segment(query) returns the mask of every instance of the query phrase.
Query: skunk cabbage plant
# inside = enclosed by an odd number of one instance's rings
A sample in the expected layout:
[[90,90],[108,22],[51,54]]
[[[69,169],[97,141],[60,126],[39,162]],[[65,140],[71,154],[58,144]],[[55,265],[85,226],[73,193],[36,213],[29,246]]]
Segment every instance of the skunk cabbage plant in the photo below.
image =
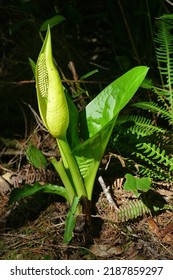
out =
[[99,165],[112,132],[115,125],[118,114],[133,96],[143,81],[149,69],[145,66],[139,66],[132,69],[114,81],[109,85],[88,104],[82,112],[79,112],[67,92],[62,85],[61,80],[52,55],[51,36],[50,28],[48,27],[47,33],[35,67],[36,90],[39,110],[42,121],[49,133],[56,138],[57,143],[61,156],[58,162],[56,158],[50,159],[53,165],[60,176],[63,186],[47,184],[43,186],[36,182],[33,186],[25,185],[20,189],[15,189],[11,194],[10,203],[14,202],[19,199],[26,196],[31,195],[39,191],[55,193],[62,196],[68,201],[71,206],[67,217],[64,237],[64,241],[67,242],[71,241],[77,215],[81,213],[85,214],[89,212],[90,201],[92,200],[92,196],[94,184]]

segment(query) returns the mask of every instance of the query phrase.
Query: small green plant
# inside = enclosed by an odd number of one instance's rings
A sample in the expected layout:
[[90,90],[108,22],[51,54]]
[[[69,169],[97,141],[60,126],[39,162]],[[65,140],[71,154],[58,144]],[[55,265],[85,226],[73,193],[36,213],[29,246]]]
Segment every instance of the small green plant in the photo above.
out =
[[151,179],[147,177],[139,178],[128,173],[124,176],[126,180],[123,187],[125,191],[132,192],[134,197],[130,199],[128,199],[126,203],[121,205],[118,210],[117,212],[116,210],[114,221],[119,222],[123,222],[134,219],[145,214],[150,214],[150,215],[154,214],[154,215],[161,211],[168,210],[172,210],[173,208],[172,206],[168,204],[160,194],[153,190],[152,189],[151,183],[152,183]]
[[89,220],[90,207],[95,179],[100,162],[110,137],[118,115],[122,108],[127,104],[141,84],[147,73],[148,68],[144,66],[135,67],[113,82],[108,86],[89,103],[82,112],[78,112],[68,93],[63,87],[52,55],[51,38],[50,28],[48,27],[46,36],[36,64],[35,72],[37,96],[40,115],[45,126],[51,135],[56,138],[59,149],[62,158],[58,162],[54,157],[50,160],[60,177],[64,186],[60,186],[48,184],[42,185],[36,183],[32,186],[26,185],[21,189],[15,189],[11,194],[10,203],[14,202],[20,198],[33,194],[39,191],[55,193],[64,197],[69,203],[71,207],[67,217],[64,238],[64,242],[70,242],[76,221],[76,215],[82,213],[86,215],[86,221]]
[[119,211],[117,211],[116,216],[116,220],[120,222],[128,221],[129,219],[133,219],[143,215],[151,213],[151,211],[149,207],[146,206],[141,197],[144,193],[144,195],[150,190],[151,186],[151,180],[147,177],[141,178],[135,177],[128,173],[124,176],[126,180],[123,187],[125,191],[131,191],[135,197],[134,199],[128,200],[128,202],[124,205],[120,206]]
[[[124,192],[123,199],[119,207],[115,204],[114,200],[111,196],[111,194],[104,183],[104,182],[100,176],[99,181],[103,189],[103,191],[108,201],[108,205],[106,207],[106,203],[102,201],[99,205],[100,210],[99,212],[103,213],[105,212],[107,216],[105,217],[109,220],[110,218],[112,222],[116,222],[120,223],[135,219],[141,216],[146,215],[156,215],[161,212],[167,210],[173,211],[173,206],[168,204],[166,200],[152,187],[152,180],[147,177],[138,177],[128,173],[125,176],[125,181],[123,185]],[[115,192],[111,192],[115,195],[115,202],[116,200],[116,195],[117,187]],[[110,210],[110,216],[108,215]],[[114,209],[116,211],[111,211]]]

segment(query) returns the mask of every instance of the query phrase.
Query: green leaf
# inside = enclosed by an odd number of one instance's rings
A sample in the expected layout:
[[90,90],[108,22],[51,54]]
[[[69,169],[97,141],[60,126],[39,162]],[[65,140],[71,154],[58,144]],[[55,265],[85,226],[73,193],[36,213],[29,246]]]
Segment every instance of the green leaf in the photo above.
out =
[[133,192],[137,198],[140,194],[141,193],[137,191],[147,192],[150,188],[151,184],[151,180],[147,177],[143,178],[139,178],[135,177],[128,173],[125,176],[126,180],[124,184],[124,190]]
[[55,16],[50,18],[43,22],[40,28],[40,31],[47,31],[48,26],[49,24],[50,28],[54,27],[54,26],[59,24],[65,20],[65,19],[66,18],[61,15],[57,15]]
[[40,169],[46,168],[47,164],[47,160],[46,158],[41,151],[34,146],[33,145],[29,145],[26,151],[26,156],[28,160],[35,168]]
[[93,187],[95,179],[96,174],[102,157],[111,134],[113,126],[112,122],[111,122],[100,131],[100,132],[89,139],[86,140],[82,143],[74,148],[72,152],[76,159],[82,176],[83,176],[84,180],[84,186],[85,184],[88,199],[91,200],[92,196]]
[[80,118],[81,137],[84,141],[80,144],[75,147],[72,152],[78,162],[79,168],[84,179],[86,189],[88,196],[89,201],[92,196],[92,191],[95,178],[100,162],[110,137],[118,115],[120,111],[128,102],[132,97],[138,88],[145,77],[148,70],[148,67],[140,66],[132,69],[112,83],[97,96],[87,105],[85,109],[80,115],[79,120]]
[[76,218],[75,216],[79,202],[79,198],[75,196],[73,202],[67,215],[66,221],[65,224],[64,242],[64,243],[68,243],[72,238],[72,234],[75,227],[76,222]]
[[157,19],[167,19],[172,20],[173,18],[173,14],[165,14],[161,16]]
[[17,188],[13,189],[10,195],[9,202],[9,204],[11,204],[21,199],[26,197],[31,196],[39,192],[50,193],[59,195],[65,198],[66,199],[69,197],[65,188],[60,186],[49,184],[42,185],[37,182],[32,186],[27,184],[25,185],[21,188]]
[[129,101],[133,96],[137,90],[144,79],[148,71],[148,67],[144,66],[139,66],[132,69],[117,79],[109,85],[98,95],[86,106],[85,110],[81,113],[79,118],[81,122],[80,126],[81,128],[81,135],[83,139],[87,139],[91,137],[97,133],[105,126],[117,116],[121,110]]
[[124,190],[133,192],[136,196],[139,196],[138,190],[137,190],[135,177],[130,174],[126,174],[125,176],[126,180],[124,184]]
[[30,58],[27,59],[29,59],[29,63],[31,67],[34,77],[35,79],[35,73],[36,65],[34,61]]
[[71,181],[68,176],[67,172],[68,172],[65,168],[63,162],[61,158],[58,162],[55,157],[51,158],[51,162],[53,165],[55,169],[59,175],[62,181],[62,182],[66,189],[68,196],[68,202],[71,203],[72,203],[74,195],[75,195],[75,191],[73,187],[73,185]]
[[82,80],[83,80],[87,78],[96,73],[98,73],[98,69],[94,69],[96,70],[93,70],[84,75],[79,79]]
[[67,131],[67,136],[68,142],[71,148],[73,148],[80,143],[78,132],[78,124],[79,114],[77,109],[67,91],[68,90],[65,90],[66,98],[68,104],[69,114],[69,125]]

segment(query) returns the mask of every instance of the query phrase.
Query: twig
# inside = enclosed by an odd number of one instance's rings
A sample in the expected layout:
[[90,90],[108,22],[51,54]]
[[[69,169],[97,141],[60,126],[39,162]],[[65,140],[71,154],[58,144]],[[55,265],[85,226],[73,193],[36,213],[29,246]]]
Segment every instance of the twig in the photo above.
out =
[[167,0],[165,1],[170,4],[172,7],[173,5],[173,3],[171,1]]
[[103,176],[99,176],[98,180],[100,184],[107,199],[111,206],[112,206],[117,209],[118,209],[118,208],[115,203],[110,193],[110,189],[109,185],[107,188],[106,185],[102,177]]
[[109,156],[108,161],[106,165],[105,170],[107,170],[111,160],[112,156],[113,156],[119,160],[123,168],[125,168],[126,167],[125,162],[125,157],[124,159],[121,155],[113,154],[115,153],[110,153]]
[[42,130],[47,132],[47,131],[44,126],[43,122],[37,113],[32,107],[31,105],[26,103],[27,102],[22,102],[27,105],[33,114],[37,123]]
[[[61,79],[62,83],[74,83],[78,82],[76,83],[87,84],[108,84],[109,82],[110,81],[106,81],[90,80],[85,81],[83,80],[77,80],[77,81],[73,79]],[[11,82],[5,82],[7,81],[0,82],[0,84],[10,85],[21,86],[27,84],[34,84],[35,82],[35,80],[23,80],[15,82],[9,81]]]

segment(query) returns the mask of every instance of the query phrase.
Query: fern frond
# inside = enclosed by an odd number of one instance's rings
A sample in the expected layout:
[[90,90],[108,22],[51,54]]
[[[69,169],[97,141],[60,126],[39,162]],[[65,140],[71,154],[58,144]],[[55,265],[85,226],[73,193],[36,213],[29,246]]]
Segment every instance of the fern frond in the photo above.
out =
[[126,131],[127,134],[132,133],[130,134],[136,135],[137,139],[141,137],[145,137],[150,135],[154,133],[164,133],[165,131],[163,128],[157,127],[152,124],[152,120],[149,119],[142,116],[132,115],[128,116],[127,116],[119,118],[117,122],[119,123],[117,124],[122,124],[124,123],[131,122],[132,124]]
[[115,216],[114,221],[117,222],[124,222],[135,219],[136,218],[142,216],[146,214],[152,215],[153,212],[156,213],[160,211],[168,210],[172,211],[173,209],[173,207],[170,205],[165,203],[165,204],[158,206],[154,205],[154,202],[152,205],[152,210],[144,203],[142,199],[137,199],[139,200],[133,199],[135,200],[128,200],[126,204],[121,206],[120,207],[118,211],[116,212],[114,216]]
[[139,158],[143,160],[148,163],[149,168],[142,165],[141,165],[139,169],[139,173],[144,176],[145,175],[149,176],[152,178],[159,179],[167,181],[171,181],[172,180],[172,176],[171,172],[173,169],[173,158],[171,158],[167,155],[166,154],[165,150],[162,150],[154,144],[148,143],[141,143],[136,145],[136,146],[138,150],[142,150],[142,153],[138,152],[135,152],[135,155]]
[[152,89],[153,92],[157,94],[157,101],[162,103],[166,111],[171,113],[170,110],[170,105],[168,101],[167,100],[167,95],[169,99],[169,92],[165,89],[157,87],[154,86]]
[[166,166],[171,166],[172,164],[172,162],[166,154],[165,156],[165,150],[162,150],[162,152],[158,146],[157,148],[155,144],[147,143],[141,143],[136,145],[139,150],[142,149],[144,154],[148,153],[147,154],[147,157],[152,157],[152,159],[157,159],[157,163],[163,163],[165,167]]
[[[165,180],[165,175],[164,177],[161,173],[151,169],[152,168],[149,168],[143,165],[138,165],[138,175],[145,177],[147,177],[151,178],[155,180]],[[138,155],[137,155],[138,157],[140,156]]]
[[159,114],[159,116],[165,119],[172,125],[173,125],[173,115],[166,109],[164,108],[166,107],[161,106],[158,104],[154,102],[148,102],[150,101],[146,102],[148,101],[144,102],[139,102],[132,105],[132,106],[140,108],[146,110],[151,111],[151,112]]
[[167,99],[168,100],[171,110],[171,114],[173,114],[173,91],[172,87],[173,81],[173,70],[172,72],[173,66],[173,55],[172,57],[173,51],[173,38],[172,34],[173,26],[171,21],[167,19],[162,20],[160,19],[157,23],[157,25],[158,29],[155,37],[156,49],[156,55],[158,63],[158,69],[159,69],[162,82],[162,87],[167,90],[166,100]]
[[143,155],[139,153],[137,153],[136,156],[144,160],[148,163],[149,167],[148,167],[145,165],[138,164],[138,173],[139,175],[144,177],[148,177],[155,180],[164,181],[169,183],[172,182],[172,177],[170,173],[165,171],[165,170],[156,164],[154,163],[150,160],[149,159],[145,160]]
[[[170,21],[163,20],[159,20],[157,23],[157,25],[158,29],[156,34],[155,39],[156,44],[158,44],[156,47],[156,54],[159,64],[160,64],[159,69],[161,73],[167,80],[167,84],[165,84],[163,85],[171,90],[171,86],[173,82],[173,75],[172,71],[173,61],[172,53],[173,49],[173,44],[172,31],[173,27]],[[164,62],[164,66],[162,66],[163,64]]]
[[157,163],[163,163],[164,166],[170,166],[170,167],[172,171],[172,166],[173,164],[172,159],[169,158],[168,155],[164,154],[166,153],[165,150],[162,150],[162,152],[158,146],[157,148],[155,144],[147,143],[141,143],[136,145],[136,147],[140,150],[141,148],[146,155],[147,152],[147,157],[152,157],[152,159],[157,159]]
[[151,214],[151,212],[149,208],[144,204],[142,200],[129,200],[126,205],[122,205],[119,209],[119,210],[116,214],[115,221],[118,222],[124,222],[129,220],[134,219],[145,214]]

